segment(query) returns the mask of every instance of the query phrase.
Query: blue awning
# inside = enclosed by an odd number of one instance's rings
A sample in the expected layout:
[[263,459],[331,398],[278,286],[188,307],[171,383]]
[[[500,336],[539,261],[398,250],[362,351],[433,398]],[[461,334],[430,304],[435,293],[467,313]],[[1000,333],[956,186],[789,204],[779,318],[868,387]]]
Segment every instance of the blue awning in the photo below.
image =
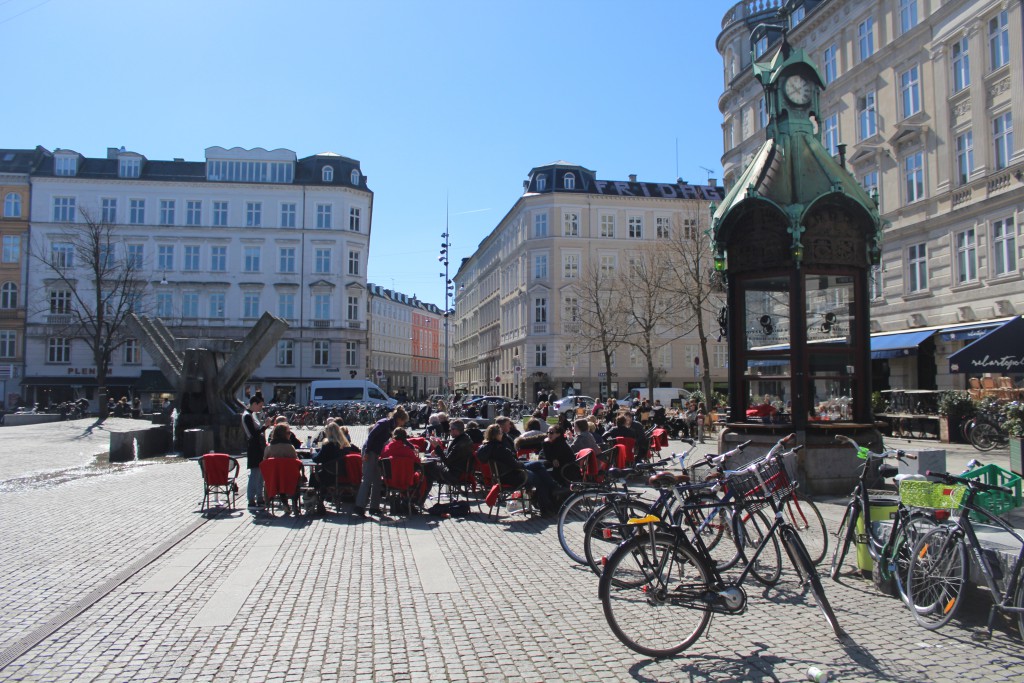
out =
[[967,340],[972,341],[982,337],[992,330],[1002,325],[1006,321],[998,321],[996,322],[987,322],[954,326],[941,329],[938,333],[943,341],[956,341]]
[[919,344],[935,334],[934,330],[918,331],[880,335],[871,335],[871,359],[886,359],[916,355]]
[[950,373],[981,373],[985,372],[1018,373],[1024,370],[1024,347],[1021,342],[1024,337],[1024,319],[1018,316],[1001,325],[981,338],[969,344],[949,357]]

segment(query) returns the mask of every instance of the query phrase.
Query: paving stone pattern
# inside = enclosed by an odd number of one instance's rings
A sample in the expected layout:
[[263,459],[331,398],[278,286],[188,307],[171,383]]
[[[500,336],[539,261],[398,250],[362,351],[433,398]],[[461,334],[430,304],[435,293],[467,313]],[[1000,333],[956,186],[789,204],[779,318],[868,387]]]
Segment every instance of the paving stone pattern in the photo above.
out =
[[[876,593],[869,581],[847,574],[840,585],[826,580],[825,589],[853,644],[840,644],[787,564],[783,582],[771,590],[749,583],[750,609],[741,616],[715,616],[706,634],[681,658],[653,662],[620,645],[607,627],[596,595],[597,579],[586,569],[573,566],[560,550],[552,521],[506,518],[490,523],[481,516],[361,522],[349,517],[259,519],[242,511],[215,518],[1,671],[0,681],[503,681],[800,681],[811,664],[827,670],[835,681],[968,681],[1021,680],[1024,649],[1014,626],[1000,621],[991,642],[973,642],[970,633],[984,625],[988,597],[972,593],[973,608],[937,634],[919,628],[901,602]],[[73,603],[116,571],[194,521],[202,485],[194,462],[163,461],[107,469],[98,475],[6,492],[0,499],[5,529],[0,546],[0,643],[10,643]],[[279,532],[283,537],[266,569],[227,626],[191,626],[204,606],[232,593],[231,577]],[[455,592],[426,591],[411,548],[424,528],[433,535],[459,585]],[[214,538],[222,538],[167,592],[139,592],[149,579]],[[825,503],[824,512],[837,524],[840,507]],[[22,477],[12,465],[4,476]],[[366,431],[354,430],[358,442]]]

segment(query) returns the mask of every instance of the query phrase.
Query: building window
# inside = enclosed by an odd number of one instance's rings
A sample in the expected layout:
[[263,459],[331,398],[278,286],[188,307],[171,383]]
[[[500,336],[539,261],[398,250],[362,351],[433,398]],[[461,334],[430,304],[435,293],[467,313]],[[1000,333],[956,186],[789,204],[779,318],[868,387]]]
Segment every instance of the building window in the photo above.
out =
[[966,36],[955,42],[952,47],[953,83],[953,92],[959,92],[970,85],[969,42]]
[[278,162],[227,160],[207,160],[207,179],[211,181],[228,181],[287,184],[293,182],[294,172],[294,164],[290,162]]
[[357,251],[349,251],[348,258],[348,274],[358,276],[360,273],[360,253]]
[[347,300],[347,319],[350,321],[355,321],[359,320],[359,298],[355,296],[349,296]]
[[547,279],[548,275],[548,258],[547,254],[536,254],[534,257],[534,279]]
[[328,183],[333,182],[334,175],[334,171],[333,166],[327,165],[322,168],[322,182]]
[[534,300],[534,323],[543,324],[547,322],[547,298],[539,297]]
[[837,77],[837,46],[834,44],[827,46],[823,53],[824,73],[824,78],[826,85],[832,83]]
[[297,207],[295,203],[288,202],[280,204],[280,227],[285,228],[294,228],[296,225],[296,219]]
[[313,345],[313,366],[325,367],[329,365],[330,359],[329,348],[331,343],[327,340],[314,340]]
[[990,50],[991,70],[995,70],[1005,65],[1009,62],[1008,23],[1008,12],[1005,10],[989,21],[989,42]]
[[563,179],[563,183],[564,189],[569,190],[575,189],[575,177],[573,173],[566,173]]
[[244,272],[251,273],[261,272],[261,248],[257,246],[246,246],[244,249],[243,268]]
[[769,119],[766,101],[766,99],[763,95],[758,101],[757,108],[758,106],[758,124],[760,129],[765,128],[768,124]]
[[801,5],[792,10],[790,17],[790,27],[792,28],[798,25],[805,17],[805,11],[806,13],[805,6]]
[[880,266],[872,266],[869,275],[869,294],[870,300],[875,301],[879,300],[883,298],[883,289],[882,270]]
[[167,271],[174,269],[174,255],[175,249],[174,245],[158,245],[158,263],[157,261],[158,270]]
[[924,197],[923,158],[923,152],[918,152],[907,157],[904,161],[904,171],[906,202],[908,204],[918,201]]
[[900,22],[901,34],[907,33],[917,25],[918,21],[918,13],[917,0],[900,0]]
[[873,170],[865,173],[862,177],[861,182],[868,194],[873,196],[877,194],[879,188],[878,181],[879,175],[877,170]]
[[243,295],[243,318],[252,319],[259,317],[260,301],[260,294],[257,292],[245,292]]
[[760,37],[757,41],[754,46],[754,58],[758,59],[766,53],[768,48],[768,39],[766,35]]
[[925,243],[913,245],[908,248],[908,262],[909,292],[913,293],[926,290],[928,285],[927,253]]
[[183,264],[183,271],[198,271],[200,268],[200,245],[184,245]]
[[331,260],[332,250],[329,248],[316,248],[314,255],[314,272],[318,274],[329,274],[331,271]]
[[17,308],[18,304],[18,287],[16,283],[12,282],[5,282],[0,288],[0,309],[4,309],[8,310]]
[[574,296],[568,296],[564,298],[563,320],[566,322],[579,322],[580,316],[578,298]]
[[184,318],[195,319],[199,317],[199,294],[194,292],[187,292],[182,294],[182,317]]
[[977,280],[977,268],[975,232],[973,228],[955,233],[956,265],[956,276],[958,284],[963,284]]
[[70,290],[61,289],[59,290],[51,290],[49,293],[49,313],[55,315],[64,315],[72,312],[72,295]]
[[546,344],[535,344],[535,367],[547,367],[547,349]]
[[958,181],[960,185],[966,184],[969,180],[970,176],[973,171],[973,133],[970,129],[965,132],[956,136],[956,164]]
[[76,199],[73,197],[54,197],[53,202],[53,222],[74,222],[75,216]]
[[135,225],[140,225],[145,223],[145,199],[129,199],[129,223]]
[[186,200],[186,225],[191,226],[200,226],[202,223],[202,202],[199,200]]
[[617,264],[617,257],[613,254],[604,254],[600,256],[599,265],[601,274],[606,276],[615,274]]
[[331,320],[330,311],[331,305],[330,307],[331,296],[328,294],[315,294],[313,297],[313,320]]
[[563,279],[575,279],[579,277],[580,255],[578,254],[563,254]]
[[117,222],[117,198],[101,198],[101,210],[100,219],[102,223],[110,225]]
[[20,253],[21,237],[18,235],[4,235],[2,239],[2,263],[20,263]]
[[838,154],[839,135],[838,126],[838,114],[834,114],[825,118],[823,124],[823,143],[829,154],[834,157]]
[[59,155],[55,157],[55,175],[60,176],[75,176],[77,171],[77,157],[66,155]]
[[124,364],[130,365],[137,364],[141,362],[140,348],[138,340],[133,338],[126,340],[124,345],[123,360]]
[[14,192],[10,192],[5,195],[4,204],[4,217],[11,218],[16,218],[21,217],[21,194]]
[[291,320],[295,319],[295,294],[291,293],[281,293],[278,297],[278,316],[287,320]]
[[996,117],[993,122],[993,135],[995,158],[995,165],[996,169],[1001,169],[1005,168],[1009,165],[1011,156],[1013,151],[1013,130],[1012,117],[1010,111]]
[[279,249],[279,272],[284,273],[296,273],[296,248],[292,247],[283,247]]
[[355,367],[357,364],[357,342],[345,342],[345,365],[348,367]]
[[611,214],[602,214],[600,217],[600,236],[603,238],[615,238],[615,216]]
[[51,244],[51,265],[55,268],[74,268],[74,248],[72,244],[59,242]]
[[902,72],[900,76],[901,108],[902,118],[907,118],[919,112],[921,105],[920,85],[919,76],[919,67],[916,65],[906,71]]
[[567,212],[563,214],[563,235],[568,237],[570,236],[575,237],[579,237],[579,214],[575,212]]
[[261,227],[262,223],[262,202],[246,202],[246,227]]
[[175,225],[175,200],[160,200],[159,209],[160,225]]
[[145,264],[145,250],[143,244],[130,244],[126,246],[126,265],[131,269],[135,271],[141,271]]
[[669,217],[660,216],[656,218],[656,235],[658,239],[671,239],[671,218]]
[[227,253],[227,246],[212,246],[210,249],[211,265],[210,270],[214,272],[227,272],[227,267],[226,261]]
[[360,221],[361,217],[361,209],[356,207],[350,207],[349,216],[349,230],[355,232],[359,232],[361,229]]
[[874,54],[873,17],[869,17],[858,24],[858,39],[859,61],[864,61]]
[[328,229],[332,228],[332,205],[328,204],[316,204],[316,227],[322,229]]
[[630,216],[628,219],[628,235],[630,238],[643,239],[643,220],[642,216]]
[[119,159],[119,177],[124,178],[137,178],[140,176],[141,168],[141,159],[137,157],[123,157]]
[[547,179],[545,175],[539,175],[536,179],[536,188],[538,192],[542,192],[546,190],[546,179]]
[[17,357],[17,332],[13,330],[2,330],[0,333],[0,358],[10,359]]
[[49,337],[47,345],[47,363],[58,363],[65,364],[70,363],[71,343],[70,339],[62,337]]
[[876,94],[873,90],[866,93],[857,99],[858,117],[858,128],[859,140],[864,140],[875,135],[877,130]]
[[1016,232],[1014,218],[1009,217],[1004,219],[993,221],[992,239],[993,247],[994,275],[999,276],[1017,272],[1018,267],[1017,262]]
[[170,319],[173,315],[173,301],[172,294],[168,292],[161,292],[156,295],[156,316],[163,319]]
[[687,218],[683,220],[683,237],[688,240],[692,241],[698,239],[698,226],[696,218]]
[[213,226],[223,227],[228,225],[228,201],[213,201]]
[[209,297],[209,317],[213,319],[222,319],[226,317],[226,297],[225,293],[218,292],[216,293],[211,293]]
[[294,362],[294,340],[282,340],[278,342],[277,351],[277,366],[292,366]]
[[548,217],[546,213],[534,215],[534,238],[546,238],[548,235]]

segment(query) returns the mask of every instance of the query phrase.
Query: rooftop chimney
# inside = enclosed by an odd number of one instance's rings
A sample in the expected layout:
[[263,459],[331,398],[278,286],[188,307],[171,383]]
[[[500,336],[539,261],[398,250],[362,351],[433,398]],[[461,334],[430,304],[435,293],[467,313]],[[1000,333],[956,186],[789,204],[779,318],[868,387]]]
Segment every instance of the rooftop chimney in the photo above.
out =
[[634,183],[638,182],[637,181],[637,175],[635,174],[631,174],[627,177],[629,178],[629,182]]
[[708,185],[711,187],[717,187],[717,179],[713,178],[708,178]]
[[115,159],[118,157],[119,149],[114,147],[107,147],[107,159]]

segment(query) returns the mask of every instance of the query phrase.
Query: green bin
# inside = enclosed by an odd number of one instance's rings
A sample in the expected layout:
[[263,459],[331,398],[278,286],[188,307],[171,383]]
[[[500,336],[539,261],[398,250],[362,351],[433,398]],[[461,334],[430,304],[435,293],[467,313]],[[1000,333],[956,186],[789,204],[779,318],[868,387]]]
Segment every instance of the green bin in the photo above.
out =
[[[877,525],[882,522],[890,522],[895,519],[899,503],[898,498],[869,498],[871,520],[876,536],[879,532]],[[869,541],[865,529],[863,514],[858,519],[856,527],[857,561],[858,568],[865,572],[871,573],[874,563],[869,551]]]

